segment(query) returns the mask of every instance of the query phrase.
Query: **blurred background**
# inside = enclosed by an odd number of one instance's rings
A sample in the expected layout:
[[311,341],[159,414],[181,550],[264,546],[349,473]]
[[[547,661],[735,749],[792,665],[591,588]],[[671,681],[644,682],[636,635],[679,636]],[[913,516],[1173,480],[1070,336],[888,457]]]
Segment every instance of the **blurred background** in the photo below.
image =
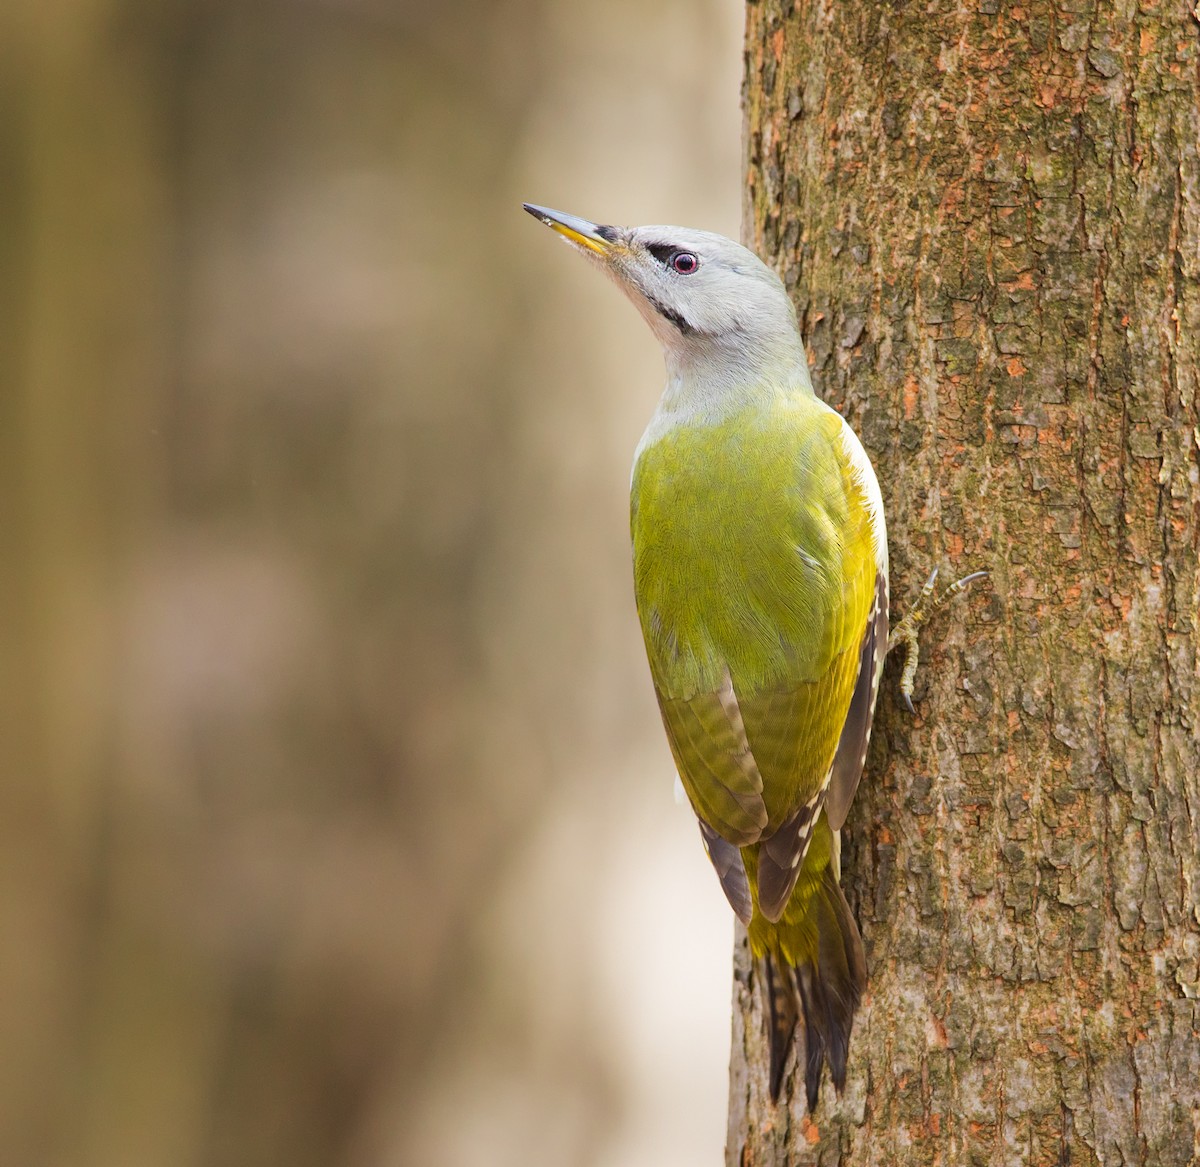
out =
[[646,328],[613,288],[518,207],[524,198],[610,222],[682,222],[737,235],[740,210],[740,5],[732,0],[473,0],[6,0],[0,15],[0,1165],[70,1167],[242,1165],[690,1165],[719,1162],[724,1132],[732,920],[673,780],[642,655],[629,584],[626,500],[630,457],[662,383],[660,356]]

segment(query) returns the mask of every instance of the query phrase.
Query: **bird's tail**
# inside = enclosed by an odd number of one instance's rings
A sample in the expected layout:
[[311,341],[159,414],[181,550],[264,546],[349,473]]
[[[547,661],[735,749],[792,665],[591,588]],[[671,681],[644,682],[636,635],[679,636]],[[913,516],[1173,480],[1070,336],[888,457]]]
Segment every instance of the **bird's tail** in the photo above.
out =
[[797,1064],[804,1068],[808,1110],[816,1109],[823,1064],[828,1061],[834,1086],[840,1093],[844,1087],[850,1036],[854,1017],[866,985],[865,958],[860,934],[838,881],[836,862],[826,862],[823,870],[807,887],[808,895],[794,896],[780,921],[763,932],[764,950],[759,961],[760,980],[765,990],[764,1014],[770,1046],[770,1089],[773,1102],[778,1100],[789,1050],[795,1036],[797,1043]]

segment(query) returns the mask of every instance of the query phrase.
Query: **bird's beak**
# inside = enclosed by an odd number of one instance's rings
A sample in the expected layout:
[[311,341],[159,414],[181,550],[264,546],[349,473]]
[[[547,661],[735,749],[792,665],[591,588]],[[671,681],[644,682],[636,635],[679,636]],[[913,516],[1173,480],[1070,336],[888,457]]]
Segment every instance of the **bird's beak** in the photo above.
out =
[[570,242],[602,257],[608,257],[612,252],[618,235],[614,228],[599,225],[575,216],[540,206],[524,203],[524,209]]

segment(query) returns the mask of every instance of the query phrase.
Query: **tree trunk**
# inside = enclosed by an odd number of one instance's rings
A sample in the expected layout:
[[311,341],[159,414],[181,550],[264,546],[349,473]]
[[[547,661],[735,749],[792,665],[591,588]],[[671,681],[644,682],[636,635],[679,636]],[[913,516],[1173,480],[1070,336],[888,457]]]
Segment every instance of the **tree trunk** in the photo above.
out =
[[1200,15],[1183,0],[1117,6],[1092,3],[867,4],[772,1],[749,5],[747,44],[748,241],[781,271],[797,303],[817,387],[859,430],[879,472],[889,521],[894,615],[903,612],[933,565],[948,579],[984,567],[992,578],[937,615],[925,635],[914,719],[897,705],[895,664],[886,676],[874,742],[843,845],[843,879],[867,943],[870,987],[852,1039],[848,1089],[839,1100],[826,1080],[817,1114],[805,1116],[802,1077],[791,1076],[778,1109],[769,1102],[759,997],[744,945],[737,951],[729,1164],[1011,1164],[1179,1167],[1200,1162],[1200,770],[1197,620],[1200,603]]

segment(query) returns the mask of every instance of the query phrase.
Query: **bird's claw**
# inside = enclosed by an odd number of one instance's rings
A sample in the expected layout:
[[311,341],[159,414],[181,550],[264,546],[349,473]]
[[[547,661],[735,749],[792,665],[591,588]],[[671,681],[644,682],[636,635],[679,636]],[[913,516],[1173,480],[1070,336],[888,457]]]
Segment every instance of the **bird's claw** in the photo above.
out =
[[919,630],[942,604],[959,593],[972,583],[988,575],[988,571],[977,571],[960,578],[936,595],[934,590],[940,569],[935,567],[926,581],[917,599],[902,620],[898,622],[889,636],[888,651],[902,645],[905,651],[905,661],[900,683],[901,698],[909,713],[915,715],[912,694],[919,658]]

